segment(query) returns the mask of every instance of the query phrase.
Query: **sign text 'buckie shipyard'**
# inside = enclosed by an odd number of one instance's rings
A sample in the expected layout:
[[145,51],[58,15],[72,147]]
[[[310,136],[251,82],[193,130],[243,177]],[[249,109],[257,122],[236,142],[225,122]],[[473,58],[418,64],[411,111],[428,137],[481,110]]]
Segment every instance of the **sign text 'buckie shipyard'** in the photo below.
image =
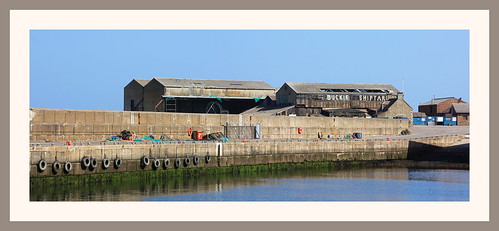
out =
[[349,95],[326,95],[326,100],[351,100],[370,101],[384,101],[388,100],[388,96],[384,95],[357,95],[353,96]]

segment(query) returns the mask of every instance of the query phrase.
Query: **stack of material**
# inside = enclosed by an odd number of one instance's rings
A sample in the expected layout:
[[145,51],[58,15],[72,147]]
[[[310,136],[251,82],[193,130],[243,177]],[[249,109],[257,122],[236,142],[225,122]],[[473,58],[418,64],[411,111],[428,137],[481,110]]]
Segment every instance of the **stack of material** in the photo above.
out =
[[148,135],[150,136],[145,136],[140,139],[143,141],[161,141],[161,139],[154,139],[156,138],[152,135]]
[[135,133],[127,130],[123,130],[120,134],[121,135],[116,136],[112,136],[106,139],[108,141],[134,141],[136,140],[135,135]]
[[120,135],[121,136],[117,136],[119,137],[123,140],[133,140],[133,135],[135,135],[131,132],[127,130],[123,130]]

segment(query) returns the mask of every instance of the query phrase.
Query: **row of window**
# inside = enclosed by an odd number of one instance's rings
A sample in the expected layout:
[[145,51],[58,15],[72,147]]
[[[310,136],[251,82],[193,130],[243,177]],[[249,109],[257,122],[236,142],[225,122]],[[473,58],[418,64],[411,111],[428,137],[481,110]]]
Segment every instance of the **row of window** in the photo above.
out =
[[389,93],[389,91],[388,90],[370,89],[321,89],[322,92],[348,92],[365,93]]

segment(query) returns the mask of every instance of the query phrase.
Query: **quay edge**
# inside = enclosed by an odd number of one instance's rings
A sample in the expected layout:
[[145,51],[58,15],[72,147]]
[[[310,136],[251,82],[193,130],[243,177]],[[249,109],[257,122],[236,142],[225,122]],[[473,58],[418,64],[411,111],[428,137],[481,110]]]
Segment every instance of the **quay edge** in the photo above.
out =
[[[109,173],[121,173],[130,174],[142,172],[149,172],[158,174],[162,171],[174,176],[176,170],[197,171],[203,168],[217,174],[217,168],[228,167],[251,166],[293,163],[320,162],[395,160],[406,160],[417,154],[439,150],[464,139],[464,136],[454,135],[452,136],[438,136],[422,138],[382,140],[359,139],[355,140],[295,140],[277,141],[215,142],[183,142],[135,144],[63,145],[30,145],[30,178],[56,178],[65,176],[98,175],[105,175]],[[52,166],[55,161],[62,163],[69,162],[72,166],[70,171],[60,170],[54,173]],[[83,157],[97,158],[97,166],[93,168],[85,168],[81,162]],[[45,170],[41,172],[37,165],[41,159],[46,161],[47,165]],[[114,168],[112,159],[120,158],[123,162],[119,168]],[[112,160],[109,168],[103,168],[102,159]],[[153,168],[153,160],[159,160],[162,164],[157,168]],[[140,159],[145,156],[150,160],[148,165],[144,165]],[[177,158],[182,162],[176,169],[175,162]],[[163,166],[164,160],[169,160],[169,166]],[[197,155],[199,162],[195,164],[193,159]],[[211,156],[207,162],[206,155]],[[186,163],[186,158],[190,160]]]

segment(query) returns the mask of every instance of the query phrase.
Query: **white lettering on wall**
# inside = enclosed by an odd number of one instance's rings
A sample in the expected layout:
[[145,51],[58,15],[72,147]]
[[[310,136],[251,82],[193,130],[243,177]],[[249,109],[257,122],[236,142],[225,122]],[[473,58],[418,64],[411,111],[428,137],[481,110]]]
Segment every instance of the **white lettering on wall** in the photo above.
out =
[[[358,100],[363,101],[384,101],[388,100],[388,96],[384,95],[358,95]],[[352,96],[351,98],[350,95],[326,95],[326,100],[351,100]]]

